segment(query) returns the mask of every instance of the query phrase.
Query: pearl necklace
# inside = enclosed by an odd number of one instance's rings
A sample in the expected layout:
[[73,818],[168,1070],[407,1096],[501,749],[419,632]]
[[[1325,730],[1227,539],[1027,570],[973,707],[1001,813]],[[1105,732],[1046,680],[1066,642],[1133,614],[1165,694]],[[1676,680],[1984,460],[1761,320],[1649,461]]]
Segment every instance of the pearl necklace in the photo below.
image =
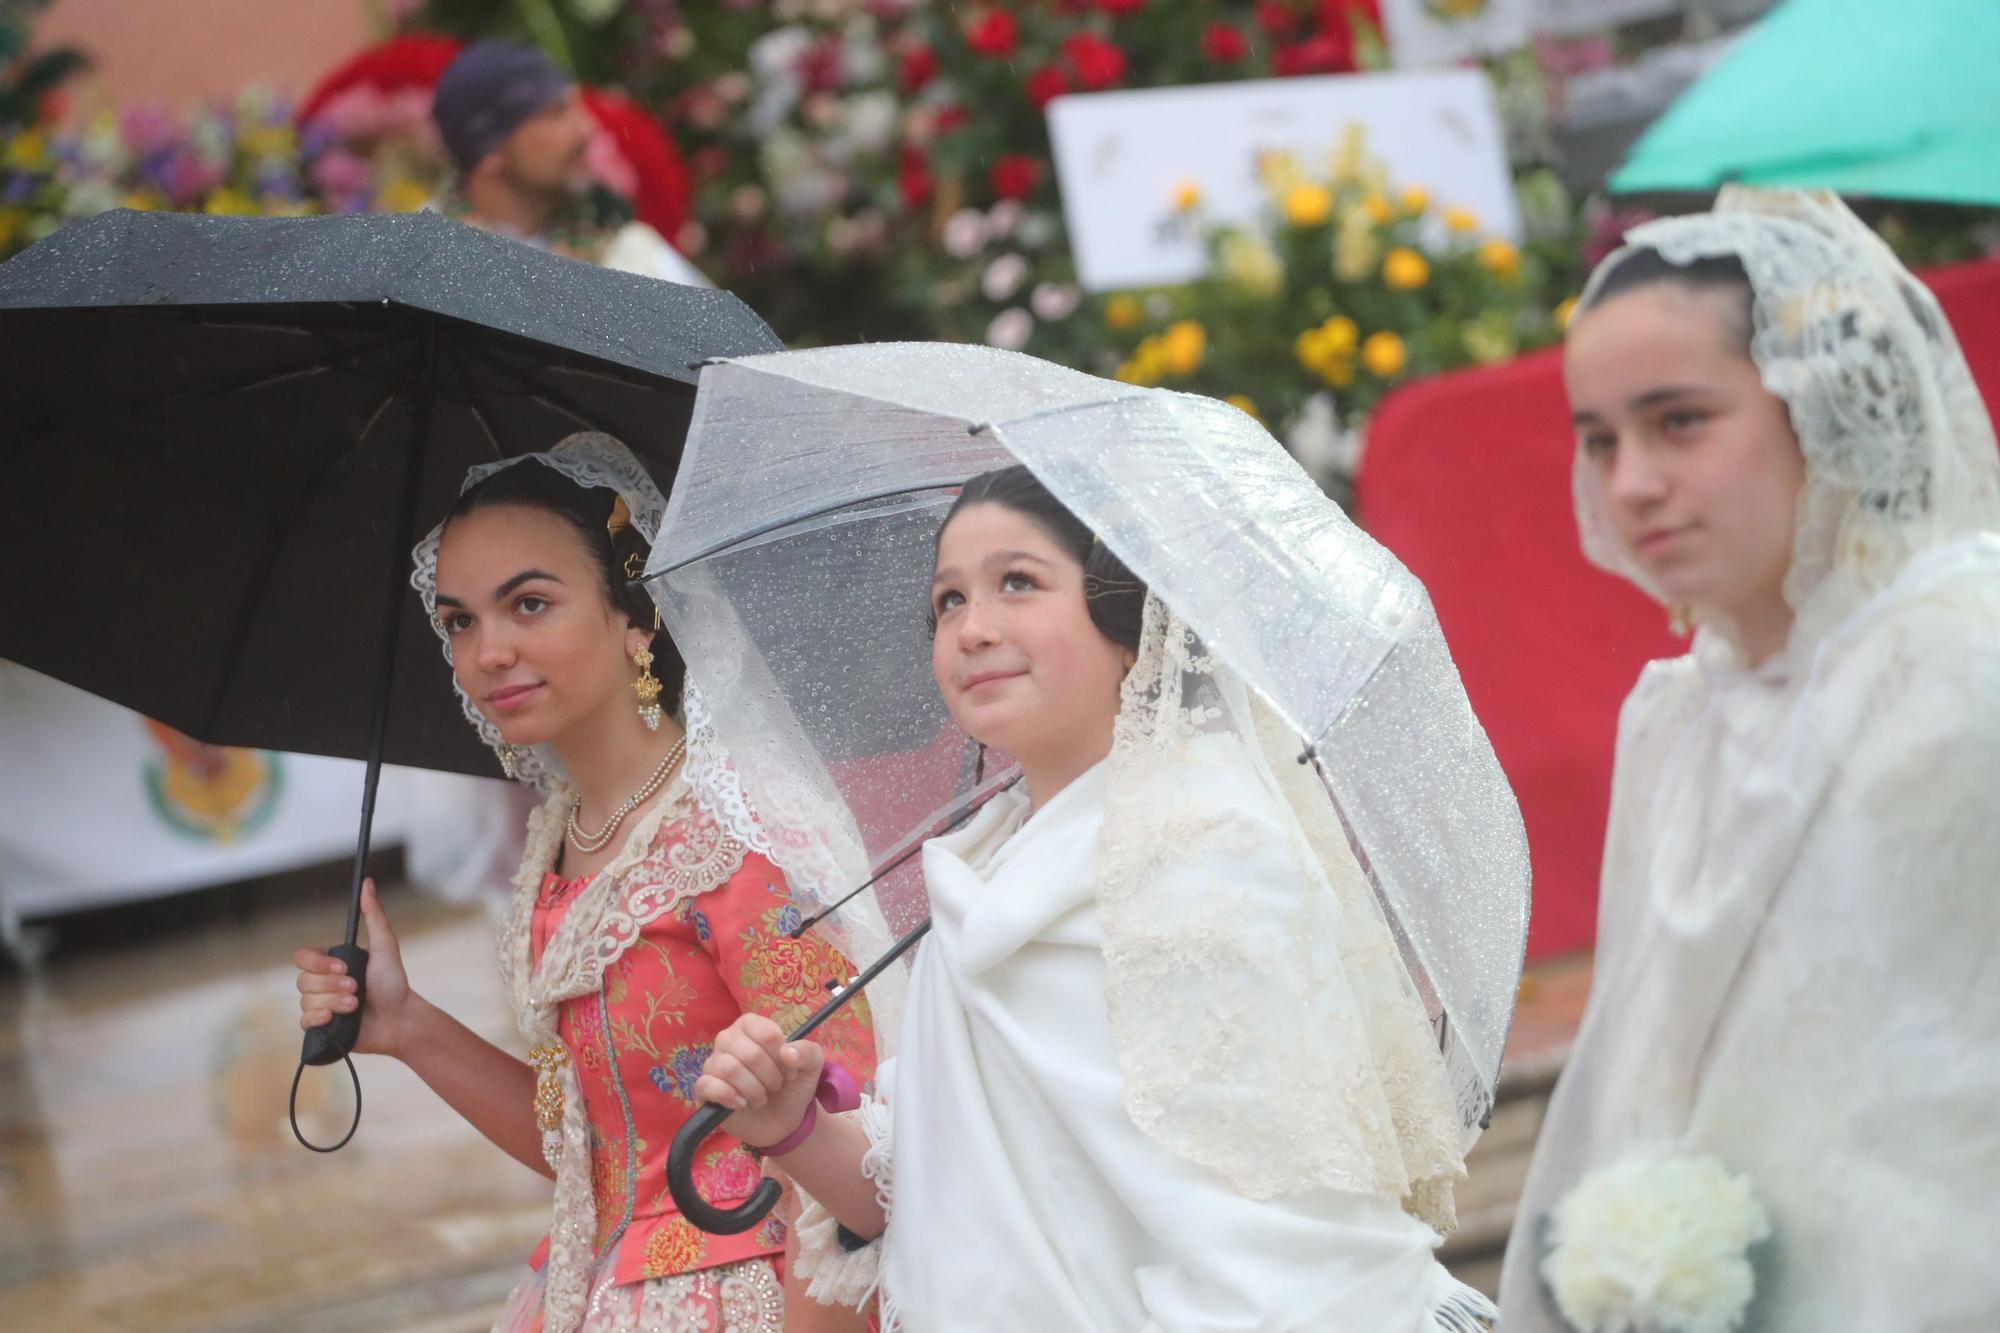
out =
[[598,833],[584,834],[577,820],[582,797],[580,793],[573,796],[567,820],[567,836],[572,846],[580,853],[587,855],[600,851],[607,845],[625,818],[657,791],[684,752],[685,740],[684,735],[665,755],[644,785],[620,805]]

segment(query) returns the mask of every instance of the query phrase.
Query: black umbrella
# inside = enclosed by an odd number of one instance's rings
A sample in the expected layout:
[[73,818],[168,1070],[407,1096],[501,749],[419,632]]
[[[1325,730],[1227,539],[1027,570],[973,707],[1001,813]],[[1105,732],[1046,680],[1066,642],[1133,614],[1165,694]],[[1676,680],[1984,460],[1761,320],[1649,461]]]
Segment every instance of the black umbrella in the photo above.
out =
[[[118,702],[207,742],[362,758],[368,763],[346,945],[356,940],[362,864],[381,762],[490,775],[495,762],[464,722],[407,573],[419,519],[446,510],[471,464],[543,449],[574,430],[599,429],[623,439],[666,489],[678,463],[700,360],[780,349],[763,321],[733,296],[595,268],[431,215],[241,220],[117,211],[68,227],[0,267],[0,332],[10,365],[0,392],[0,655]],[[309,1063],[342,1059],[359,1026],[340,1017],[306,1041]]]

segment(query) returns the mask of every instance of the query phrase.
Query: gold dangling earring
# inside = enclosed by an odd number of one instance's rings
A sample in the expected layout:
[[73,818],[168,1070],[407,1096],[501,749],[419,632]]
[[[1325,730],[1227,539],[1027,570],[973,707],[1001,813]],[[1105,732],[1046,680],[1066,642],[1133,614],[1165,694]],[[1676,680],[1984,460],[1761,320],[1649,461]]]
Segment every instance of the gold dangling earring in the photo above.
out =
[[503,741],[498,747],[498,754],[503,773],[508,780],[520,780],[520,766],[516,746]]
[[1691,631],[1691,609],[1685,604],[1678,603],[1669,605],[1669,631],[1677,637],[1687,637]]
[[[633,689],[638,701],[639,716],[649,731],[658,731],[663,718],[663,711],[658,702],[663,689],[662,683],[652,674],[651,668],[654,658],[649,646],[643,643],[633,656],[633,661],[639,668],[640,674],[633,684]],[[656,607],[654,632],[660,628],[660,617]]]

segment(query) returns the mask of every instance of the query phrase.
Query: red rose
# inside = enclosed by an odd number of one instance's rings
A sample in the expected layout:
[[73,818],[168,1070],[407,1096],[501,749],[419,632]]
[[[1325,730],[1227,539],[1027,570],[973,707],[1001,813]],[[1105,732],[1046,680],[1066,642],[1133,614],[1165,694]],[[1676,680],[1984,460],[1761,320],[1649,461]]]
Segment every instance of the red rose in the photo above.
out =
[[1128,64],[1124,51],[1115,44],[1093,32],[1079,31],[1063,42],[1063,50],[1081,85],[1088,89],[1102,89],[1116,85],[1126,75]]
[[1344,33],[1336,34],[1321,32],[1290,46],[1280,48],[1273,56],[1273,72],[1280,76],[1288,76],[1348,72],[1356,68],[1352,38]]
[[1103,12],[1115,18],[1129,16],[1144,9],[1146,0],[1097,0],[1097,7]]
[[902,60],[900,77],[901,87],[905,93],[914,93],[928,84],[939,73],[940,63],[931,46],[919,44],[906,51]]
[[1024,90],[1028,99],[1037,110],[1044,108],[1051,100],[1070,91],[1069,79],[1058,66],[1048,65],[1037,70],[1028,76],[1024,83]]
[[1254,7],[1254,15],[1257,25],[1268,34],[1278,38],[1289,34],[1296,25],[1300,16],[1297,10],[1282,0],[1258,0]]
[[936,112],[933,121],[933,136],[942,135],[956,130],[968,124],[970,119],[969,112],[961,105],[950,105],[941,108]]
[[843,53],[838,39],[831,39],[808,48],[799,58],[796,70],[802,86],[806,94],[836,91],[841,87],[844,78]]
[[907,209],[914,211],[928,202],[934,192],[934,184],[923,150],[905,146],[901,156],[898,185],[902,200]]
[[1202,47],[1204,54],[1210,61],[1220,64],[1234,63],[1244,60],[1249,54],[1250,49],[1248,41],[1244,34],[1229,23],[1218,21],[1209,24],[1203,32]]
[[1350,31],[1354,19],[1362,19],[1379,32],[1383,24],[1378,0],[1318,0],[1318,25],[1322,31]]
[[1024,199],[1031,194],[1039,182],[1041,174],[1041,164],[1035,157],[1019,153],[1005,155],[997,160],[991,171],[991,182],[996,196],[1002,199]]
[[974,52],[994,58],[1003,58],[1012,55],[1019,46],[1019,26],[1011,14],[997,10],[988,10],[967,28],[967,43]]

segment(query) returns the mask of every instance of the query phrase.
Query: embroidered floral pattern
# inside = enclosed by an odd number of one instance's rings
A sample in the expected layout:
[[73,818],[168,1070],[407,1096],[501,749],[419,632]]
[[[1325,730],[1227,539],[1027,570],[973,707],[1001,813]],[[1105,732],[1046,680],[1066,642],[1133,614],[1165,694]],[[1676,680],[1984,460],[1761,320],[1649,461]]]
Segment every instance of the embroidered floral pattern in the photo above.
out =
[[[675,1133],[694,1109],[693,1085],[720,1029],[748,1010],[784,1021],[852,972],[845,958],[814,936],[793,942],[782,927],[798,921],[783,876],[702,810],[678,782],[644,816],[620,855],[586,886],[552,893],[548,870],[560,844],[561,791],[535,818],[513,919],[503,935],[503,964],[521,1026],[538,1045],[560,1040],[573,1057],[564,1070],[564,1151],[558,1162],[556,1218],[542,1280],[547,1329],[575,1330],[584,1321],[587,1294],[605,1281],[649,1284],[783,1252],[786,1235],[782,1222],[732,1237],[708,1237],[679,1217],[665,1185],[664,1159]],[[711,1139],[696,1181],[711,1199],[745,1198],[761,1178],[761,1163],[724,1134]],[[831,1051],[865,1080],[873,1074],[872,1044],[864,1011],[843,1015],[819,1034]]]

